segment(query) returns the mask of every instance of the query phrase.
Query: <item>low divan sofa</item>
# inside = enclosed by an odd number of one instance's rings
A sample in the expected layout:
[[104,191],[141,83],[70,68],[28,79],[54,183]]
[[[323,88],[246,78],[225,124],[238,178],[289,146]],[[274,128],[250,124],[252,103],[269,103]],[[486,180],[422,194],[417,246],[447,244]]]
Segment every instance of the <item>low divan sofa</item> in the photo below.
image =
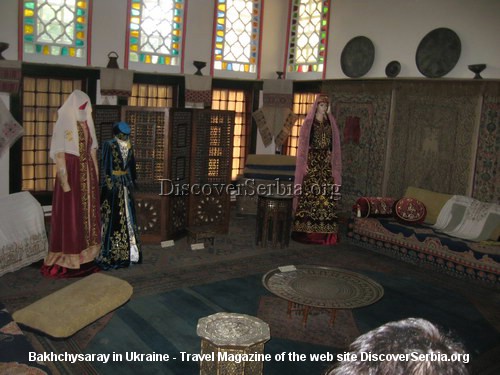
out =
[[427,267],[459,278],[473,280],[500,289],[500,209],[499,205],[480,202],[471,198],[439,193],[415,187],[408,187],[403,197],[399,198],[385,197],[360,197],[353,207],[353,214],[349,221],[347,236],[348,240],[368,249],[417,265]]

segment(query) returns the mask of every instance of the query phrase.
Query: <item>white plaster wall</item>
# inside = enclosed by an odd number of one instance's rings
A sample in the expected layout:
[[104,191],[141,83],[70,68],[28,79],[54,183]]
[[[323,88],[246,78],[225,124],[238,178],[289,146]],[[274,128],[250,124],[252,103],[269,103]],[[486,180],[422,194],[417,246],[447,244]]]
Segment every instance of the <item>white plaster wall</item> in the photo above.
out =
[[364,78],[372,78],[385,77],[385,67],[391,60],[398,60],[401,64],[401,72],[398,77],[423,77],[417,68],[415,61],[416,51],[421,40],[431,30],[441,27],[447,27],[456,32],[461,41],[461,55],[457,64],[445,78],[472,78],[473,74],[468,70],[467,64],[486,63],[487,67],[481,75],[485,78],[500,78],[500,52],[498,35],[500,35],[500,1],[496,0],[382,0],[332,0],[327,68],[327,78],[347,78],[341,70],[340,57],[345,44],[355,36],[363,35],[371,39],[375,47],[375,58],[373,66]]
[[117,61],[120,68],[124,68],[124,61],[126,37],[125,31],[127,26],[127,22],[126,18],[127,12],[127,1],[123,0],[93,0],[92,27],[92,31],[91,46],[92,50],[91,59],[91,66],[98,67],[106,67],[109,61],[108,54],[112,51],[116,52],[119,56]]
[[3,57],[8,60],[18,60],[18,0],[0,0],[0,41],[9,43],[9,48],[3,53]]
[[184,65],[184,74],[193,74],[197,71],[193,65],[193,61],[205,61],[208,65],[202,71],[203,75],[209,75],[210,70],[212,39],[211,40],[213,25],[214,5],[213,1],[199,0],[189,0],[187,10],[186,39]]
[[283,71],[284,64],[285,50],[287,27],[286,20],[288,16],[288,0],[265,0],[264,5],[263,28],[261,66],[261,79],[273,79],[277,78],[276,71]]

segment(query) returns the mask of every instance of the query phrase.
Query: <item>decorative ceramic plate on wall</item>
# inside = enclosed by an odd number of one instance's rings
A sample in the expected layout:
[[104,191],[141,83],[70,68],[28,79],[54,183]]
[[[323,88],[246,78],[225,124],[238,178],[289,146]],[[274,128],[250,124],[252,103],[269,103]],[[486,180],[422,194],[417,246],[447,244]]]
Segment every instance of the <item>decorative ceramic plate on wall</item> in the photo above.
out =
[[457,34],[449,28],[437,28],[428,33],[421,41],[417,49],[416,56],[416,64],[419,71],[425,76],[431,78],[436,78],[441,77],[449,73],[454,67],[458,61],[461,53],[461,42]]
[[392,78],[396,77],[400,72],[401,70],[401,66],[399,62],[397,61],[391,61],[391,62],[387,64],[385,71],[387,77]]
[[341,67],[344,74],[349,77],[356,78],[363,76],[371,69],[374,59],[375,48],[371,40],[364,36],[357,36],[349,41],[344,48],[341,55]]

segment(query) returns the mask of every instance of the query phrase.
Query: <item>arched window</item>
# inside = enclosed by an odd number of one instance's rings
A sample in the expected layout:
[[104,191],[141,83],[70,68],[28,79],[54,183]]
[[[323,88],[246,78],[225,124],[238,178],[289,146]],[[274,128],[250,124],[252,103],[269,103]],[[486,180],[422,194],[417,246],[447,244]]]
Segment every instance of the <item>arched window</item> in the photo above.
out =
[[172,67],[164,71],[175,72],[180,72],[181,67],[182,51],[184,36],[184,13],[185,7],[184,0],[130,0],[129,17],[129,26],[127,38],[128,55],[125,63],[126,67],[133,67],[134,64],[140,64],[142,71],[146,65],[154,66],[159,66]]
[[261,20],[261,0],[216,0],[216,11],[214,31],[213,64],[213,70],[220,71],[257,74],[259,50],[259,40]]
[[329,14],[330,4],[330,0],[292,0],[288,41],[288,51],[286,61],[286,73],[320,73],[320,77],[324,78],[323,72],[325,68],[327,47],[328,27]]
[[22,5],[22,49],[24,61],[39,62],[46,62],[55,57],[58,63],[68,63],[76,65],[87,65],[90,59],[87,47],[90,36],[88,32],[91,13],[91,0],[23,0]]

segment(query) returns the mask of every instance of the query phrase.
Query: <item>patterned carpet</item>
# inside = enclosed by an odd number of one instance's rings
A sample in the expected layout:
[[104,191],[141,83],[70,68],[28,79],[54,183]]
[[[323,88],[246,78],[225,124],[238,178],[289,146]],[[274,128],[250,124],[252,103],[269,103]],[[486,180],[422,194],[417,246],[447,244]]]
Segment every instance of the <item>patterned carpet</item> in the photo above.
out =
[[[130,268],[108,272],[112,275],[128,280],[134,286],[132,301],[149,298],[185,288],[210,288],[218,283],[253,275],[259,277],[271,269],[288,264],[308,264],[343,268],[364,274],[380,283],[386,292],[381,302],[367,308],[354,311],[351,316],[339,316],[345,328],[337,342],[332,342],[330,338],[310,335],[299,329],[292,338],[289,330],[278,322],[279,316],[275,315],[269,318],[275,327],[276,339],[294,343],[296,351],[303,350],[307,345],[318,344],[317,340],[327,347],[338,348],[356,336],[390,320],[417,315],[430,318],[446,328],[459,333],[470,346],[475,369],[481,369],[480,374],[493,373],[500,346],[500,296],[497,292],[475,284],[418,268],[349,244],[346,238],[336,247],[324,247],[291,242],[288,249],[259,248],[254,245],[255,216],[240,217],[232,215],[229,234],[217,236],[214,249],[190,250],[185,239],[177,240],[174,247],[166,248],[151,245],[144,247],[144,263]],[[0,277],[0,301],[12,312],[74,281],[44,279],[39,272],[39,263]],[[73,352],[83,352],[96,342],[96,337],[114,322],[121,310],[117,310],[84,329],[67,340],[52,340],[30,332],[24,332],[38,351]],[[80,363],[75,365],[50,366],[55,374],[98,373],[94,364]],[[282,301],[272,301],[274,295],[255,299],[255,314],[268,317],[274,308],[281,312],[279,305]],[[316,325],[322,325],[324,316],[316,316],[311,323],[311,331],[317,331]],[[221,291],[215,297],[220,298],[230,298]]]

